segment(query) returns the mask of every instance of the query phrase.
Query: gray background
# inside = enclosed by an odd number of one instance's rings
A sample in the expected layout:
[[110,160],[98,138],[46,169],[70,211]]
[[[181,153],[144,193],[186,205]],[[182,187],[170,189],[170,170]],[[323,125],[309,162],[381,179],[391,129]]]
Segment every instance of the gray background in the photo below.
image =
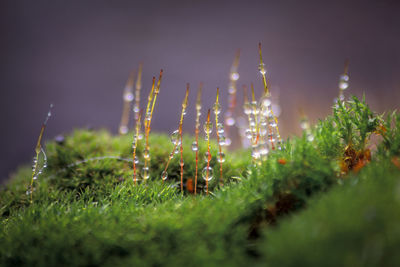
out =
[[[278,96],[283,113],[279,119],[283,136],[300,133],[298,108],[303,109],[313,123],[331,112],[332,99],[337,95],[338,77],[343,70],[344,58],[350,58],[350,87],[348,93],[361,96],[364,92],[370,105],[377,111],[397,108],[400,97],[400,5],[397,1],[164,1],[0,1],[0,71],[1,149],[0,178],[4,179],[20,164],[30,162],[40,126],[51,102],[55,104],[54,115],[49,122],[45,138],[51,139],[58,134],[70,132],[73,128],[91,126],[98,128],[104,127],[116,133],[120,119],[122,99],[121,94],[129,73],[140,61],[144,61],[143,96],[147,95],[153,74],[157,76],[160,68],[166,70],[152,125],[155,131],[169,132],[176,128],[186,82],[190,82],[194,88],[202,80],[205,84],[204,106],[211,106],[217,85],[221,87],[223,107],[225,109],[229,70],[237,47],[242,49],[239,85],[255,82],[259,94],[262,86],[257,71],[258,58],[257,45],[261,40],[268,73],[273,86],[273,95]],[[184,128],[186,132],[193,131],[194,123],[193,105],[189,109]],[[194,103],[195,94],[193,89],[189,105]]]

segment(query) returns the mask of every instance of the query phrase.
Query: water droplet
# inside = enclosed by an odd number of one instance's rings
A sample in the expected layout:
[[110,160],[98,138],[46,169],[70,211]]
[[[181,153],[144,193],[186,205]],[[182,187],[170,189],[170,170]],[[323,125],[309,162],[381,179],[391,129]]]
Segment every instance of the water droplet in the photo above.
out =
[[161,176],[162,180],[165,180],[163,181],[167,180],[168,176],[168,175],[167,171],[163,171]]
[[224,152],[219,152],[218,154],[218,158],[217,159],[219,163],[221,163],[225,162],[225,156]]
[[192,144],[191,148],[193,152],[194,150],[194,152],[198,151],[198,145],[196,141],[195,140]]
[[237,81],[239,78],[240,77],[238,73],[236,72],[232,72],[231,75],[231,79],[235,81]]
[[139,162],[139,160],[137,156],[135,156],[134,161],[135,164],[138,164]]
[[204,180],[209,181],[213,178],[213,170],[211,166],[207,167],[206,165],[202,171],[202,176]]
[[343,90],[347,89],[349,85],[348,82],[344,81],[340,81],[339,84],[339,88]]
[[304,119],[300,121],[300,125],[301,129],[305,130],[309,128],[309,125],[307,120]]
[[264,75],[266,74],[265,65],[264,63],[260,63],[259,66],[259,68],[258,69],[261,74]]
[[225,136],[220,136],[219,141],[219,145],[221,146],[225,146],[226,142],[226,140]]
[[211,161],[212,156],[211,155],[207,150],[204,155],[204,158],[205,162]]
[[340,76],[340,80],[345,81],[349,81],[349,76],[345,74],[344,74]]
[[205,123],[203,126],[204,132],[207,134],[211,134],[212,132],[212,130],[213,126],[211,122],[209,123]]
[[142,172],[142,178],[144,179],[148,179],[149,177],[149,167],[143,167]]
[[256,101],[252,101],[250,105],[251,107],[251,114],[256,114],[254,115],[258,114],[257,103]]
[[123,100],[129,102],[133,101],[134,97],[133,93],[131,92],[125,92],[123,98],[125,99]]
[[246,129],[245,134],[246,138],[251,139],[252,137],[252,131],[250,129]]
[[217,126],[217,130],[219,134],[225,133],[224,132],[223,124],[222,123],[218,123]]
[[180,151],[180,147],[177,146],[174,151],[174,154],[178,154]]
[[37,180],[38,177],[35,175],[34,177],[33,175],[33,180]]
[[170,139],[171,139],[172,144],[177,145],[177,147],[180,143],[179,132],[179,130],[175,130],[171,135]]
[[150,121],[151,117],[151,113],[149,112],[148,112],[145,118],[146,121]]
[[148,149],[145,149],[143,152],[143,156],[145,159],[149,159],[150,157],[150,153]]
[[220,114],[221,110],[220,104],[219,103],[215,103],[213,107],[214,112],[216,115]]
[[255,149],[251,152],[253,153],[251,154],[254,159],[258,159],[260,155],[257,149]]
[[235,123],[235,119],[232,117],[226,117],[225,121],[226,125],[231,126],[233,126]]
[[272,103],[269,97],[263,97],[261,101],[262,105],[266,108],[267,108],[272,105],[270,104]]
[[139,134],[138,139],[139,140],[143,139],[143,134]]

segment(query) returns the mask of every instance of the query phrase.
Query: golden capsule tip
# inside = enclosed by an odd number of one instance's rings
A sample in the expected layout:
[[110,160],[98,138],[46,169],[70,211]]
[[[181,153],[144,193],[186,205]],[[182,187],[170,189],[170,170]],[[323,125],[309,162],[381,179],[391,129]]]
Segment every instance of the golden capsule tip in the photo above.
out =
[[251,83],[251,89],[252,97],[252,101],[256,101],[255,96],[255,92],[253,83]]

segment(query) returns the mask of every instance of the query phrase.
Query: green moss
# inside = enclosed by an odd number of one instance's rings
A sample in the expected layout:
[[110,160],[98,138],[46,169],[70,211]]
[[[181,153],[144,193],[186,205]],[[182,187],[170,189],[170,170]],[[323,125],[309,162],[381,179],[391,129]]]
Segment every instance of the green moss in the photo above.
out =
[[[229,152],[224,167],[225,187],[217,188],[219,172],[215,171],[215,176],[210,185],[212,192],[209,196],[201,193],[196,196],[186,192],[182,196],[179,189],[180,175],[179,156],[173,159],[168,170],[169,180],[162,184],[160,174],[173,147],[167,135],[156,134],[150,135],[151,153],[150,180],[136,185],[132,182],[131,136],[112,136],[106,131],[77,130],[66,136],[63,143],[47,142],[48,167],[38,181],[31,205],[25,193],[30,179],[30,168],[22,167],[13,176],[0,195],[0,212],[2,217],[0,235],[0,264],[4,266],[87,266],[108,265],[147,266],[237,266],[250,265],[285,266],[394,266],[399,264],[396,248],[400,246],[399,211],[400,170],[391,161],[399,155],[400,133],[399,115],[393,114],[383,119],[371,112],[366,104],[354,99],[348,104],[334,108],[334,115],[318,123],[312,130],[314,141],[308,142],[306,136],[294,137],[286,141],[281,151],[272,151],[263,165],[251,166],[249,150]],[[357,149],[364,149],[368,144],[369,137],[373,132],[385,128],[380,132],[382,139],[370,163],[359,172],[352,172],[340,177],[340,167],[349,139]],[[194,177],[195,161],[194,154],[190,149],[193,137],[184,136],[185,180]],[[200,171],[204,165],[205,144],[200,142]],[[220,167],[214,158],[211,163],[215,170]],[[212,143],[213,155],[217,153],[217,145]],[[140,144],[138,148],[139,158],[143,148]],[[199,174],[200,188],[204,181]],[[98,161],[97,157],[110,157]]]

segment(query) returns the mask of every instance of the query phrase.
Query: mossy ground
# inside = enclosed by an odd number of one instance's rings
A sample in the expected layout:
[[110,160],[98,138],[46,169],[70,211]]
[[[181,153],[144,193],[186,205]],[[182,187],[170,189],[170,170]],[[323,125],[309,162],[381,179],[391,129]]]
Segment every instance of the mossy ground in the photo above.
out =
[[[133,171],[130,162],[115,159],[95,160],[72,166],[75,162],[95,157],[110,156],[131,159],[131,136],[114,137],[105,131],[78,130],[67,136],[62,144],[51,140],[46,146],[49,159],[48,167],[37,183],[32,205],[26,193],[32,169],[25,167],[20,168],[1,192],[0,265],[8,266],[222,266],[266,265],[271,266],[398,266],[400,262],[398,251],[400,244],[400,171],[399,167],[400,145],[400,115],[391,115],[384,119],[370,112],[364,102],[354,100],[345,107],[336,107],[333,116],[319,122],[313,130],[314,141],[307,141],[306,135],[286,140],[282,151],[273,151],[261,166],[251,166],[250,151],[229,152],[224,167],[225,187],[217,188],[218,171],[209,187],[213,193],[207,196],[202,192],[196,196],[186,191],[183,196],[179,190],[179,168],[178,157],[170,163],[168,183],[162,183],[160,175],[172,146],[167,136],[155,134],[151,136],[151,180],[135,185],[132,180]],[[184,140],[185,178],[194,178],[194,153],[189,149],[193,138],[187,135]],[[361,157],[368,148],[368,137],[376,133],[381,140],[369,161]],[[200,153],[202,167],[205,148],[201,143]],[[356,152],[354,158],[348,158],[350,148]],[[204,182],[199,178],[201,192]],[[214,158],[212,165],[218,165]],[[214,156],[217,148],[213,145]]]

